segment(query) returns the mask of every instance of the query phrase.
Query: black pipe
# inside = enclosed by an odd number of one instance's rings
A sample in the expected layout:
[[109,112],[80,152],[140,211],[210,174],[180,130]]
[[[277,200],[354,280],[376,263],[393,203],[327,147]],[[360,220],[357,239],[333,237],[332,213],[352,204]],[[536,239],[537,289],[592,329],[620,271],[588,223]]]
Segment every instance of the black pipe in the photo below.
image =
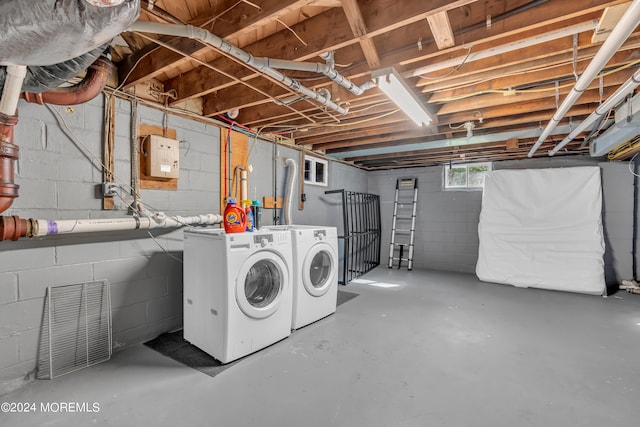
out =
[[634,177],[633,182],[633,220],[632,243],[632,268],[633,280],[637,282],[637,246],[638,224],[638,167],[637,154],[633,160]]

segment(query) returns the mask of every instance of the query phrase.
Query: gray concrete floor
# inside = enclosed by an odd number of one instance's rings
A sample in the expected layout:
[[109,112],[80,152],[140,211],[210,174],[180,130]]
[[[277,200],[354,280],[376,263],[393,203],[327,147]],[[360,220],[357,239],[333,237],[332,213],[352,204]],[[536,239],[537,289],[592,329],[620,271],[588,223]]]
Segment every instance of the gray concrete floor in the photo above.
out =
[[295,332],[291,337],[247,358],[213,378],[184,366],[141,345],[114,354],[112,361],[50,381],[38,381],[0,400],[8,402],[97,402],[100,410],[95,413],[63,413],[0,414],[2,427],[100,425],[127,426],[153,425],[182,426],[562,426],[640,426],[640,296],[622,293],[606,298],[481,283],[474,276],[444,272],[389,270],[380,267],[362,279],[401,285],[390,289],[355,283],[340,289],[361,294],[340,307],[335,315]]

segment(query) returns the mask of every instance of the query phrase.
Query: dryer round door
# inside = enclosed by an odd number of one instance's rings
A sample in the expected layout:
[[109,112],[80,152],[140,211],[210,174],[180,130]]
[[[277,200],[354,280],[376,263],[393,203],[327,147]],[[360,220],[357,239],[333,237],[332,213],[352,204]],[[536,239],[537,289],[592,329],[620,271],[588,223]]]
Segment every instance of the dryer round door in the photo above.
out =
[[307,253],[303,262],[302,269],[302,277],[303,285],[307,292],[312,295],[318,297],[323,295],[328,291],[331,286],[332,282],[335,278],[337,265],[334,253],[329,245],[325,243],[320,243],[313,246]]
[[289,277],[288,268],[282,258],[272,251],[259,251],[247,258],[240,269],[236,281],[236,301],[244,314],[253,318],[266,318],[275,312],[279,307],[282,294],[288,285]]

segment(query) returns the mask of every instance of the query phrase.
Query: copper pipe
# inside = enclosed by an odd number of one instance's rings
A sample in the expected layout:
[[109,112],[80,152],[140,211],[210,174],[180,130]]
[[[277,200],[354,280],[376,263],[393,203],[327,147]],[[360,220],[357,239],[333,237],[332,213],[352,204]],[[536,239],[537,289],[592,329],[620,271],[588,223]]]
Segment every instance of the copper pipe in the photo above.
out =
[[89,67],[85,76],[81,82],[76,85],[69,87],[63,87],[52,89],[42,93],[35,93],[23,92],[20,96],[28,102],[40,104],[73,105],[84,103],[96,97],[103,89],[112,70],[113,66],[112,62],[104,56],[101,56]]
[[32,225],[31,220],[22,219],[17,216],[0,216],[0,241],[5,240],[11,240],[16,241],[21,237],[30,236],[31,234]]
[[18,115],[10,116],[0,113],[0,213],[6,211],[11,205],[13,201],[18,195],[19,185],[15,184],[14,179],[14,162],[18,159],[19,147],[13,143],[14,127],[18,120]]

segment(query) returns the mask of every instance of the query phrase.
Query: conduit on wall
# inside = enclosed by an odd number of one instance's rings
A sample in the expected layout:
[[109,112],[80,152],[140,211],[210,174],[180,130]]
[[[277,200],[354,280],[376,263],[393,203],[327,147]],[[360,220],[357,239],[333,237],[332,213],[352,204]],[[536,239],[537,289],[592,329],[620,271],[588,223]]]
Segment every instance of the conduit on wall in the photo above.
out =
[[292,223],[291,217],[292,205],[292,198],[294,185],[297,171],[295,160],[286,157],[285,162],[287,167],[289,168],[287,180],[287,184],[284,203],[284,225],[291,225]]

